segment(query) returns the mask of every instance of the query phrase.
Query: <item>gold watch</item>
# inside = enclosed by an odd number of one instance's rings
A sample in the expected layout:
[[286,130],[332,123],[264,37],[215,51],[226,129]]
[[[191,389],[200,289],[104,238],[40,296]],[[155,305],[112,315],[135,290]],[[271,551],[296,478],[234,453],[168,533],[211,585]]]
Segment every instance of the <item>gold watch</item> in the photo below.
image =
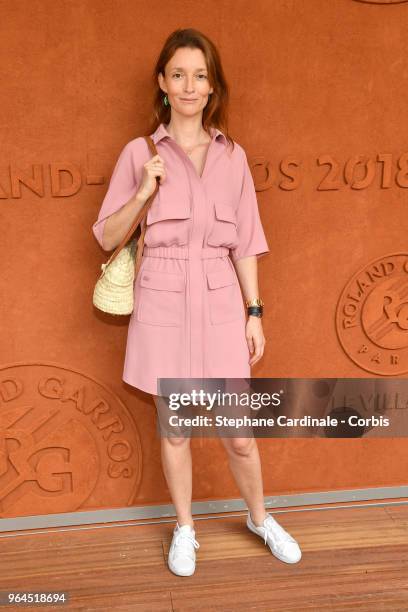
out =
[[264,306],[264,303],[262,299],[258,298],[256,298],[249,300],[245,300],[245,303],[246,307],[253,306]]

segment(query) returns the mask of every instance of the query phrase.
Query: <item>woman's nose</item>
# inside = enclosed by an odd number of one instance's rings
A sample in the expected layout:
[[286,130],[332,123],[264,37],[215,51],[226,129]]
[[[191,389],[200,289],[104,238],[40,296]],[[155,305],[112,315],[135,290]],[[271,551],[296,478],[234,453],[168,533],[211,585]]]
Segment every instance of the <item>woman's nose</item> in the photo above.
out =
[[185,91],[190,93],[193,92],[194,92],[194,84],[193,77],[188,77],[186,78],[185,87]]

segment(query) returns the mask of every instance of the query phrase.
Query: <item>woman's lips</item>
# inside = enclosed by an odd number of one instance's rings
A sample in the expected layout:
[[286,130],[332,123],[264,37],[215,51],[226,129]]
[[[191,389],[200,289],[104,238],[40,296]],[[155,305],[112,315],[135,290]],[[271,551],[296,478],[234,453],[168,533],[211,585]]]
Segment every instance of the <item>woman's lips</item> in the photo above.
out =
[[184,102],[188,102],[191,103],[197,101],[197,99],[185,99],[181,98],[180,100]]

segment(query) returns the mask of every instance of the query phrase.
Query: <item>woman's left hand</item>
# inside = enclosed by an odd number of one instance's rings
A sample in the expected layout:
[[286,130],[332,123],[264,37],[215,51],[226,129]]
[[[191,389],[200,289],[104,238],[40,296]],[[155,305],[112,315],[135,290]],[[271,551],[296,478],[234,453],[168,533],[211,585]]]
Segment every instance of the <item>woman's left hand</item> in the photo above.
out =
[[249,350],[252,355],[249,361],[249,365],[254,365],[263,356],[266,340],[263,333],[262,319],[259,317],[249,315],[247,320],[246,327],[246,337]]

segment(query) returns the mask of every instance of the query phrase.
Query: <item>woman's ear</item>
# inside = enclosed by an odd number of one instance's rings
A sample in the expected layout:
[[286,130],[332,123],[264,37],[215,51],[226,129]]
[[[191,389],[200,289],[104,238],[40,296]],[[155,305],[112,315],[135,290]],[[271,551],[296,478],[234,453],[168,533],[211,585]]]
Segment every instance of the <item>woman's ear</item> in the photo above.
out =
[[168,93],[167,92],[165,85],[165,81],[163,76],[161,72],[158,75],[158,82],[160,87],[164,93]]

